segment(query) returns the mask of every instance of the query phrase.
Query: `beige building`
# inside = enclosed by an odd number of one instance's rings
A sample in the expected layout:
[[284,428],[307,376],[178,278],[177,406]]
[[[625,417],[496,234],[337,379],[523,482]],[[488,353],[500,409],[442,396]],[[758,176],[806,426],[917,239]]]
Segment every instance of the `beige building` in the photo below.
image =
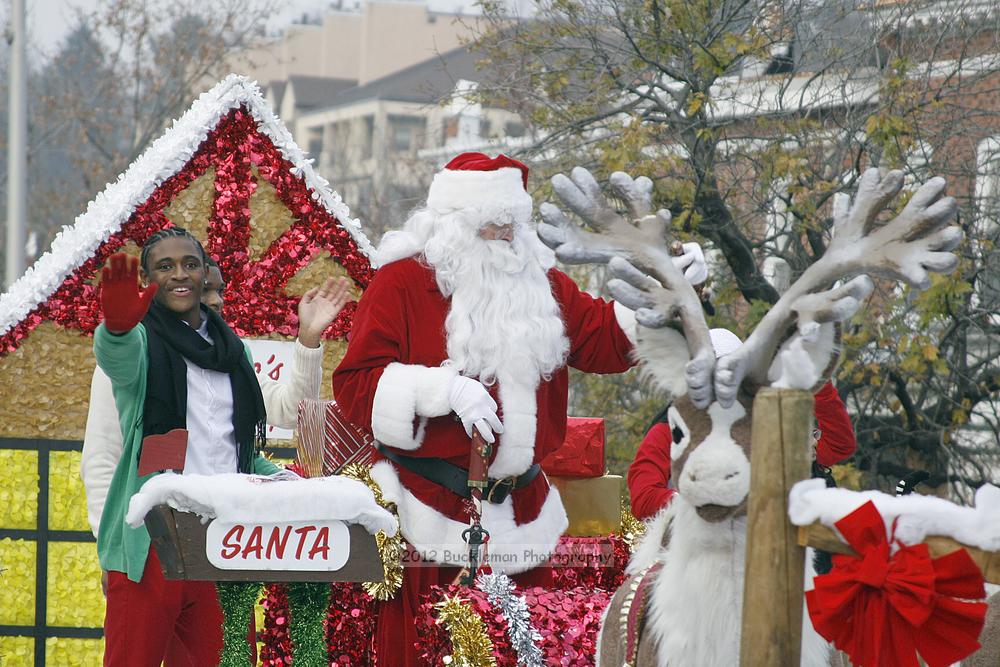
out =
[[234,65],[240,73],[247,73],[263,85],[276,81],[286,81],[295,76],[355,81],[360,86],[458,47],[471,33],[476,17],[432,12],[422,0],[367,0],[356,9],[331,11],[324,15],[319,24],[294,25],[285,30],[281,37],[244,54],[240,61]]
[[484,108],[466,98],[475,88],[477,55],[462,47],[360,86],[337,93],[330,105],[298,114],[292,126],[295,138],[316,160],[317,171],[326,176],[366,227],[366,232],[375,240],[388,228],[400,225],[409,211],[424,199],[431,177],[452,155],[463,151],[508,152],[525,142],[523,125],[515,114],[499,109]]
[[375,240],[388,227],[397,226],[426,193],[431,176],[452,154],[465,150],[508,151],[523,140],[523,126],[515,115],[498,109],[483,109],[465,98],[477,85],[476,57],[461,44],[473,35],[476,17],[431,12],[423,0],[368,0],[352,11],[330,11],[315,25],[293,25],[278,39],[247,54],[238,66],[259,82],[268,101],[293,132],[296,142],[316,160],[317,171],[329,180]]

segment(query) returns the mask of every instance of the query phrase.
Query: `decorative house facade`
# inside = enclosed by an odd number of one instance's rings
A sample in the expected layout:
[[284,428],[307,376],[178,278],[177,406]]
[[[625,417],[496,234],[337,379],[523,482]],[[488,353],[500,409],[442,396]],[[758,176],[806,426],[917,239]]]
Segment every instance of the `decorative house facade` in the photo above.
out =
[[[12,601],[0,611],[0,654],[16,664],[99,664],[103,610],[99,568],[88,525],[79,465],[94,363],[91,336],[101,317],[97,294],[98,272],[110,255],[121,250],[136,255],[149,235],[168,225],[188,228],[219,263],[227,283],[225,317],[241,337],[252,340],[291,341],[297,330],[296,305],[301,294],[327,277],[349,276],[358,295],[372,277],[372,247],[345,205],[313,168],[280,120],[272,113],[253,81],[232,75],[203,95],[53,242],[52,249],[0,298],[0,396],[4,407],[0,433],[0,567]],[[324,372],[330,374],[343,352],[355,307],[351,302],[326,333]],[[268,371],[267,359],[260,359],[260,371]]]

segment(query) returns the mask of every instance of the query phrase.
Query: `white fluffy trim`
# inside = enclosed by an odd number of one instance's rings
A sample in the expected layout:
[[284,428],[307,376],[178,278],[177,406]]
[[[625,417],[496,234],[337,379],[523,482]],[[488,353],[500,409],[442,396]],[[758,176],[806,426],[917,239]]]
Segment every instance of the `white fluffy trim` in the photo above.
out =
[[509,476],[522,474],[530,467],[534,459],[536,432],[537,404],[536,399],[537,381],[527,382],[508,373],[499,373],[498,378],[500,403],[502,407],[504,432],[499,438],[496,457],[489,468],[490,476],[497,479]]
[[642,373],[650,377],[658,388],[669,393],[671,397],[675,399],[687,393],[687,387],[685,379],[685,366],[690,360],[690,356],[685,338],[681,333],[669,327],[654,329],[638,326],[635,355],[642,364]]
[[493,221],[528,222],[532,211],[532,199],[524,189],[521,170],[514,168],[503,168],[493,171],[444,170],[435,175],[429,190],[427,202],[428,208],[441,212],[466,209],[473,209],[479,212],[478,220],[484,223]]
[[[421,446],[427,418],[447,415],[451,410],[448,398],[451,383],[458,372],[453,368],[391,363],[385,369],[378,383],[373,401],[372,418],[373,436],[382,443],[402,450],[414,450]],[[414,430],[415,418],[421,418],[418,427]]]
[[[509,574],[516,574],[544,564],[569,524],[557,488],[551,487],[537,519],[529,523],[516,526],[514,521],[512,501],[510,497],[501,505],[483,502],[482,524],[490,534],[487,559],[494,571]],[[462,537],[462,533],[469,525],[452,520],[420,501],[401,485],[396,471],[388,461],[382,461],[372,467],[371,476],[379,485],[385,499],[397,505],[402,535],[421,555],[423,559],[451,566],[463,566],[467,562],[468,548]]]
[[676,503],[670,502],[652,518],[645,522],[645,531],[626,568],[626,575],[635,576],[663,558],[665,548],[663,544],[664,536],[671,527],[676,508]]
[[637,343],[638,327],[634,311],[616,301],[613,302],[616,321],[634,347]]
[[325,208],[350,235],[364,255],[373,259],[375,251],[364,234],[359,221],[350,217],[350,211],[326,179],[317,173],[286,127],[267,105],[256,83],[246,77],[231,74],[198,99],[114,181],[110,183],[89,203],[85,212],[78,216],[71,226],[65,226],[51,243],[51,250],[38,259],[0,298],[0,335],[7,332],[52,295],[69,275],[94,254],[130,217],[137,207],[148,199],[159,186],[183,168],[223,117],[233,109],[241,107],[248,109],[259,131],[269,139],[291,165],[289,172],[303,181],[310,191],[312,199]]

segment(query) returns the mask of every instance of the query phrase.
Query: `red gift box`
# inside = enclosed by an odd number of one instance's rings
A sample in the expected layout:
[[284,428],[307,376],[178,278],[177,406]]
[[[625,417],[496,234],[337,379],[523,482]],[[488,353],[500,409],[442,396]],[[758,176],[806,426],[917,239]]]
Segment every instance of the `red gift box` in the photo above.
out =
[[299,406],[298,423],[300,442],[299,458],[309,476],[338,474],[349,463],[370,464],[376,456],[375,440],[368,431],[357,426],[348,420],[335,401],[316,399],[304,399]]
[[603,476],[605,472],[605,433],[604,420],[600,418],[568,417],[566,436],[562,446],[542,460],[541,467],[547,475],[565,477],[581,477],[590,478]]

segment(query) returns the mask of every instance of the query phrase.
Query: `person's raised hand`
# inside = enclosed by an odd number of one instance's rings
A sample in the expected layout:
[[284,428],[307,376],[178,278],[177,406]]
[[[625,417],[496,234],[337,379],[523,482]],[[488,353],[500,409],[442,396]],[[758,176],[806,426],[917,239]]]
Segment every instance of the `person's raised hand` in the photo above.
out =
[[299,329],[298,334],[299,341],[304,347],[315,348],[319,347],[322,334],[337,316],[351,297],[349,291],[350,283],[347,278],[342,277],[338,279],[327,278],[322,285],[312,288],[303,295],[298,306]]
[[104,318],[105,327],[111,334],[122,334],[128,332],[140,322],[147,312],[158,287],[155,283],[142,290],[138,288],[138,259],[121,252],[112,255],[107,266],[102,269],[100,285],[100,303]]
[[682,254],[671,257],[674,266],[683,272],[684,276],[691,285],[698,285],[705,282],[708,276],[707,263],[702,249],[698,243],[690,242],[682,244]]

